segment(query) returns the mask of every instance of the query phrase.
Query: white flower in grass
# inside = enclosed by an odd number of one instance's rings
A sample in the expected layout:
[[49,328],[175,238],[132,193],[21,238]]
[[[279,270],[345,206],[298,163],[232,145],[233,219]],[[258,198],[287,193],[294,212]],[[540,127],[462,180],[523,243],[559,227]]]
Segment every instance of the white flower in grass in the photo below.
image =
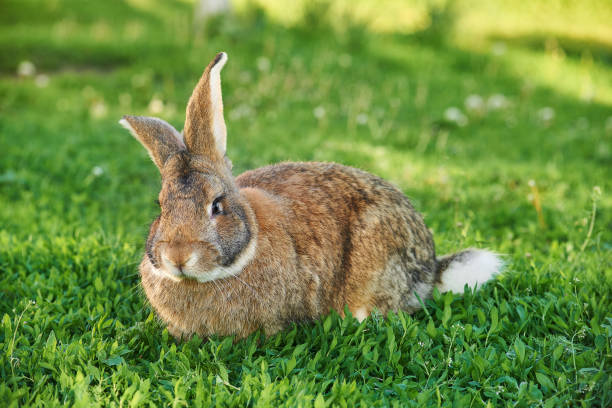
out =
[[240,104],[242,105],[238,105],[235,109],[230,110],[229,115],[230,119],[235,120],[237,120],[244,117],[248,117],[253,115],[253,110],[249,105],[245,104]]
[[444,115],[444,119],[448,122],[454,123],[461,127],[468,125],[468,118],[459,108],[455,107],[450,107],[445,110]]
[[509,103],[506,97],[502,94],[495,94],[491,96],[490,96],[487,101],[487,108],[490,110],[498,110],[506,108],[509,104]]
[[503,42],[495,42],[492,46],[491,50],[493,55],[498,56],[504,55],[507,51],[507,47],[505,43]]
[[164,108],[164,104],[162,100],[156,97],[154,97],[150,102],[148,106],[148,110],[153,114],[158,114],[162,113]]
[[103,101],[99,100],[93,103],[90,108],[90,116],[97,119],[102,118],[106,116],[108,110],[106,105]]
[[485,111],[485,106],[484,99],[479,95],[475,94],[471,94],[466,98],[464,103],[465,107],[468,112],[477,113],[481,113]]
[[583,85],[581,90],[580,93],[580,97],[583,101],[590,102],[594,98],[596,94],[596,90],[593,84],[592,83],[588,83]]
[[549,107],[544,107],[537,112],[538,119],[542,122],[546,124],[549,124],[555,117],[555,112],[553,108]]
[[34,64],[30,61],[26,60],[19,62],[17,69],[17,74],[22,77],[30,77],[34,76],[36,72],[36,68]]
[[270,70],[271,64],[269,59],[265,57],[262,56],[257,58],[256,63],[258,69],[262,72],[266,72]]
[[49,77],[45,74],[40,74],[35,77],[35,85],[40,88],[44,88],[48,86],[49,82]]
[[93,167],[91,172],[93,176],[98,177],[104,174],[104,169],[100,166],[97,166]]
[[326,112],[324,107],[322,106],[318,106],[314,108],[313,113],[315,117],[316,118],[320,120],[321,119],[325,117]]
[[368,115],[364,113],[361,113],[356,116],[356,120],[357,124],[362,125],[363,125],[367,124],[368,120]]

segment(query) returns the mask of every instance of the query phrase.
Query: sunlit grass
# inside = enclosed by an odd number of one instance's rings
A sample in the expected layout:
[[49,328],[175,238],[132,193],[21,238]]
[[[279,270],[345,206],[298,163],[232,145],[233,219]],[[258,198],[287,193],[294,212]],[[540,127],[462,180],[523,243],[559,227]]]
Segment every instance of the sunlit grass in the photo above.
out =
[[[485,36],[507,36],[511,38],[520,37],[526,35],[537,35],[547,37],[562,36],[589,41],[603,42],[609,46],[612,42],[612,29],[608,23],[612,18],[612,10],[607,0],[591,0],[579,2],[569,2],[561,0],[547,0],[496,2],[485,1],[469,1],[471,7],[462,9],[457,24],[459,28],[467,34]],[[462,5],[462,0],[457,2]]]

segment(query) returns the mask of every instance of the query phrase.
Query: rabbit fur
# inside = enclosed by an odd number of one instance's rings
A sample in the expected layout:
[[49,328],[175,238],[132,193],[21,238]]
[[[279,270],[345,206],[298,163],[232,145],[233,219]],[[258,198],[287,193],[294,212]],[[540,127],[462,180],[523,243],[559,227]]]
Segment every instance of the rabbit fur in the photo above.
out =
[[226,127],[223,115],[220,72],[227,60],[226,53],[219,53],[205,70],[188,103],[183,134],[161,119],[125,115],[120,122],[143,144],[161,173],[160,214],[151,225],[140,269],[142,285],[148,299],[173,336],[186,339],[192,335],[233,335],[240,339],[261,328],[270,336],[293,322],[312,321],[334,309],[343,316],[345,307],[361,321],[375,310],[384,313],[401,310],[410,312],[419,308],[435,287],[462,293],[465,285],[473,286],[487,282],[502,265],[497,255],[487,251],[471,249],[436,259],[432,235],[405,195],[385,180],[357,169],[333,163],[283,163],[252,170],[234,178],[226,154]]

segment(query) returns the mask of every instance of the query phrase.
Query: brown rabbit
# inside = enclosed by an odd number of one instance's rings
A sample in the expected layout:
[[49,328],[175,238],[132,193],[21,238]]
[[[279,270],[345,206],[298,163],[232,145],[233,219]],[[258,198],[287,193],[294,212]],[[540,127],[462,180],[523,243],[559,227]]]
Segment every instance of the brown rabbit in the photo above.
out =
[[432,235],[407,198],[393,185],[369,173],[334,163],[284,163],[253,170],[234,178],[226,154],[226,127],[223,115],[220,72],[227,60],[226,53],[220,53],[206,68],[188,103],[183,135],[163,120],[154,118],[126,116],[120,121],[144,146],[161,172],[162,186],[159,198],[161,213],[151,225],[140,272],[146,295],[172,335],[179,338],[193,335],[234,335],[240,339],[261,327],[269,336],[293,322],[312,321],[334,309],[342,315],[346,305],[356,319],[364,320],[374,309],[384,313],[398,310],[415,311],[433,290],[463,292],[465,283],[471,287],[487,282],[501,267],[500,259],[491,252],[472,249],[436,259]]

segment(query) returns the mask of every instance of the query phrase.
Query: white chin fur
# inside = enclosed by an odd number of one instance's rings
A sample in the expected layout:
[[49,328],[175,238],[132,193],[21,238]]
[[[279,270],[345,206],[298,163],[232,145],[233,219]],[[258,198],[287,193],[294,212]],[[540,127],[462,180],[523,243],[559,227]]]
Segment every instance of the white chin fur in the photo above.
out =
[[168,279],[175,282],[179,282],[184,278],[179,275],[177,274],[173,274],[172,272],[167,272],[165,268],[163,269],[157,268],[154,266],[149,262],[149,267],[152,274],[161,278]]
[[219,266],[211,271],[192,277],[201,282],[206,282],[238,275],[251,261],[254,257],[256,250],[256,238],[251,238],[250,242],[235,261],[230,265],[226,267],[222,266]]
[[500,272],[503,262],[499,256],[489,251],[472,249],[462,257],[450,263],[448,267],[442,272],[441,283],[437,285],[440,292],[445,292],[450,291],[454,293],[463,294],[465,285],[473,289],[477,286],[481,286],[493,277]]

